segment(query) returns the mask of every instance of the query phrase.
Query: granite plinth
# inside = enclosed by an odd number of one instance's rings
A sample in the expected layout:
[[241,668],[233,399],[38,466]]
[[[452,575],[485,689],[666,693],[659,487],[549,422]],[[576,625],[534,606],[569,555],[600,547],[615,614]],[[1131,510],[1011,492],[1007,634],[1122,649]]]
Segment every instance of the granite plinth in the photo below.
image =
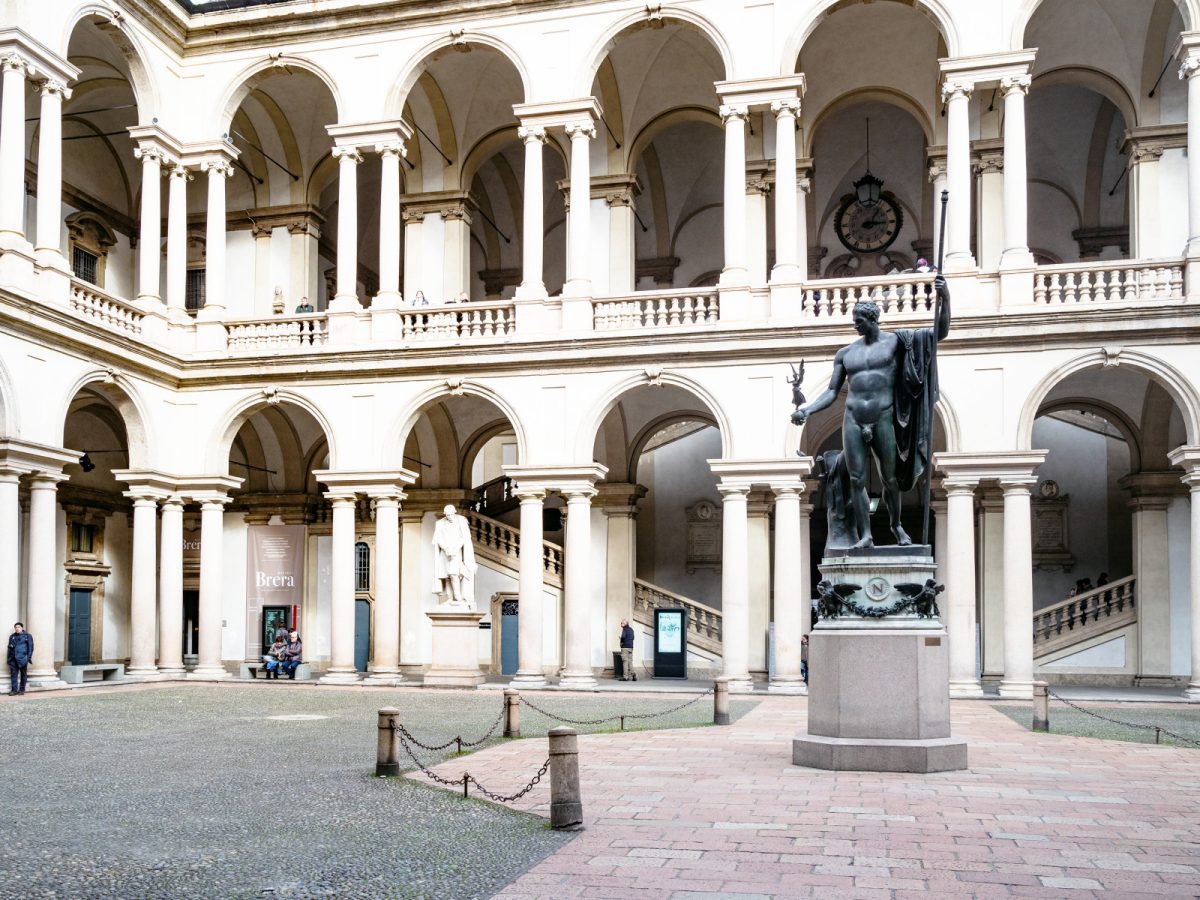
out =
[[432,656],[432,665],[424,674],[423,683],[427,686],[454,687],[475,687],[485,682],[485,676],[479,667],[478,633],[479,623],[485,613],[463,609],[426,612],[433,625]]

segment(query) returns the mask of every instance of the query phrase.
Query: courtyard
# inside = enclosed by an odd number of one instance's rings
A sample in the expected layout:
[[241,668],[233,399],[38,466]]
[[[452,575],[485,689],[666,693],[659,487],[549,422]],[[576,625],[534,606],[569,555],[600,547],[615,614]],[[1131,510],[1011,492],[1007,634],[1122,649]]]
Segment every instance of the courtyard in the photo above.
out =
[[[542,782],[509,809],[427,785],[425,777],[372,778],[377,708],[396,704],[408,729],[428,744],[484,735],[501,709],[499,692],[337,689],[278,684],[252,686],[163,684],[29,696],[0,701],[5,810],[0,826],[0,895],[28,897],[554,897],[700,898],[973,896],[1197,896],[1200,887],[1200,750],[1029,731],[1020,705],[954,702],[953,730],[970,741],[970,770],[932,775],[830,773],[791,766],[791,737],[804,725],[805,698],[760,695],[733,700],[731,727],[711,727],[710,699],[652,721],[655,730],[615,733],[613,723],[579,728],[585,829],[570,835],[548,829],[549,784]],[[493,738],[474,754],[422,754],[443,778],[469,771],[493,791],[512,793],[524,786],[545,759],[545,731],[556,723],[523,707],[521,741]],[[544,710],[580,719],[670,709],[687,696],[546,692],[531,698]],[[1095,705],[1135,721],[1168,721],[1185,735],[1197,733],[1197,712],[1180,706]]]

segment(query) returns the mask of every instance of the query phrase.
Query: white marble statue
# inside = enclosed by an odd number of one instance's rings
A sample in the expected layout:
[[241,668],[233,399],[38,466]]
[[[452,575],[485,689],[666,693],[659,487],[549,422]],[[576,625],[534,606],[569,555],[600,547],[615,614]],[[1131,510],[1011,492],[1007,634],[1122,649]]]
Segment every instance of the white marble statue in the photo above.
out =
[[465,516],[460,515],[454,506],[446,505],[443,511],[443,517],[436,523],[433,540],[435,576],[434,591],[443,598],[449,598],[449,605],[466,608],[473,611],[475,607],[474,592],[474,576],[477,566],[475,560],[469,524]]

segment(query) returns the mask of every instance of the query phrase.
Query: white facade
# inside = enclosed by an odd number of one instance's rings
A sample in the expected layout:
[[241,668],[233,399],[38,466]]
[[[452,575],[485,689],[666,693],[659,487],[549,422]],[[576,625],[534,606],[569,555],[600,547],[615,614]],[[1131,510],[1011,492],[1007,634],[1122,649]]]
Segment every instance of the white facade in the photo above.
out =
[[[648,590],[713,613],[708,659],[742,686],[767,674],[767,624],[803,628],[824,523],[810,458],[839,444],[840,406],[793,428],[786,363],[807,359],[810,398],[825,384],[857,298],[879,301],[885,328],[927,325],[929,274],[905,271],[937,253],[940,190],[950,190],[944,267],[953,297],[953,332],[942,348],[934,543],[944,580],[955,692],[1028,696],[1036,668],[1048,676],[1177,684],[1200,696],[1200,503],[1200,404],[1192,306],[1200,286],[1200,7],[1191,0],[1026,0],[848,4],[823,1],[544,4],[453,10],[331,0],[192,12],[172,0],[126,5],[0,3],[0,571],[0,618],[24,618],[39,641],[33,677],[47,684],[70,654],[70,590],[91,590],[91,657],[149,670],[217,677],[248,655],[245,579],[247,528],[275,522],[309,527],[300,626],[314,666],[352,680],[355,598],[371,605],[370,667],[381,678],[429,663],[429,541],[433,512],[506,472],[512,482],[480,604],[509,593],[521,601],[519,682],[587,682],[608,663],[619,617],[634,618]],[[894,238],[873,250],[839,236],[836,221],[868,166],[898,213]],[[1074,631],[1079,610],[1059,605],[1075,581],[1104,573],[1131,586],[1090,598],[1115,627]],[[719,559],[703,563],[692,513],[701,499],[720,510]],[[774,667],[781,690],[795,684],[798,642],[780,634]],[[373,576],[361,586],[344,550],[360,540],[372,550]],[[566,508],[566,526],[540,554],[542,507]],[[398,541],[378,542],[379,510],[397,502]],[[89,552],[72,545],[78,524],[98,526]],[[481,634],[481,655],[499,671],[497,638]],[[170,548],[202,531],[200,558]],[[378,577],[398,542],[398,577]]]

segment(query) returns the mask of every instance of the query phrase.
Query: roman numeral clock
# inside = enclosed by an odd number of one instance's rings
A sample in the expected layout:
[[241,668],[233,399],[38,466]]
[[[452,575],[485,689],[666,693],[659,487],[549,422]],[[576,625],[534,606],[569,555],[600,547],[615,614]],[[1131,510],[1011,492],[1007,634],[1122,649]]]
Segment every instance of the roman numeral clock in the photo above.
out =
[[876,201],[864,200],[853,194],[846,195],[835,216],[834,224],[837,237],[846,248],[855,253],[876,253],[884,251],[896,240],[903,224],[903,211],[894,196],[889,192],[881,192]]

